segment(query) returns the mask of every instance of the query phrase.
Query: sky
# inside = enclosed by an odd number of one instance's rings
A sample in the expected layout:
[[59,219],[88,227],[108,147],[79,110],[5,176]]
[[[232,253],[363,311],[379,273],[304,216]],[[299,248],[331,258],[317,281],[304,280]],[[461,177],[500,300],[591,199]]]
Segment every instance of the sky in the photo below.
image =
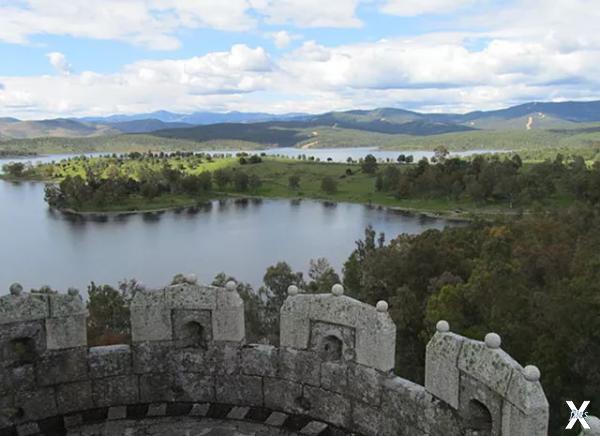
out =
[[286,113],[395,107],[426,112],[462,112],[500,108],[529,101],[600,100],[600,0],[295,0],[0,0],[0,115],[28,119],[129,114],[165,110],[184,113],[242,111]]

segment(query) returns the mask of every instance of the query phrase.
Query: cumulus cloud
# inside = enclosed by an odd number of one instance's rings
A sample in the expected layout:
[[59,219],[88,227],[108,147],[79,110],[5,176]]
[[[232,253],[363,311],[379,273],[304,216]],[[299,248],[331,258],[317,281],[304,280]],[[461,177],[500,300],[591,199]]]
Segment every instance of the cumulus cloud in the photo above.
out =
[[266,36],[272,39],[275,44],[277,48],[281,49],[285,48],[295,39],[301,38],[297,35],[292,34],[286,31],[279,31],[275,32],[267,33]]
[[324,2],[317,0],[107,0],[72,0],[68,1],[40,0],[24,0],[14,3],[0,2],[0,41],[23,44],[29,42],[30,36],[42,34],[65,35],[106,40],[118,40],[158,50],[177,49],[181,45],[176,33],[182,29],[208,28],[226,31],[246,31],[257,27],[257,16],[269,23],[290,24],[302,27],[357,27],[362,23],[354,14],[359,0],[331,0]]
[[202,27],[233,31],[249,30],[255,26],[255,20],[247,14],[250,7],[248,0],[204,0],[200,1],[190,0],[72,0],[68,1],[38,0],[25,0],[10,6],[0,3],[0,41],[15,43],[26,43],[31,35],[44,34],[66,35],[89,38],[119,40],[156,49],[173,49],[179,47],[180,41],[173,35],[181,28],[198,28]]
[[71,66],[68,62],[64,54],[59,52],[51,52],[46,55],[49,60],[50,64],[54,67],[57,72],[64,75],[67,75],[71,73]]
[[325,1],[319,0],[251,0],[254,7],[258,12],[265,16],[268,23],[275,24],[292,24],[301,27],[359,27],[363,24],[356,15],[356,10],[359,0],[329,0]]
[[402,16],[415,16],[425,14],[441,14],[451,12],[474,3],[478,0],[385,0],[380,9],[385,13]]
[[[587,31],[600,21],[600,8],[593,8],[595,0],[554,0],[540,8],[536,0],[516,0],[517,6],[504,7],[492,2],[483,2],[493,9],[465,16],[453,32],[432,32],[334,46],[310,39],[292,50],[271,55],[263,48],[236,44],[228,50],[177,60],[150,60],[134,62],[111,74],[87,72],[35,77],[0,77],[6,88],[0,91],[0,115],[35,116],[99,115],[120,112],[134,113],[163,109],[182,111],[207,110],[234,110],[278,112],[301,111],[313,112],[383,106],[392,106],[431,111],[458,111],[495,108],[531,100],[600,99],[600,34]],[[316,1],[233,0],[258,13],[230,21],[251,26],[254,19],[313,27],[338,15],[342,24],[361,25],[355,17],[357,1],[331,0],[342,8],[334,13],[325,3],[320,17],[315,16]],[[194,0],[152,0],[153,7],[164,12],[166,18],[157,25],[160,31],[145,33],[134,24],[129,37],[170,38],[171,19],[191,26],[209,20],[208,15],[199,18]],[[288,45],[295,34],[286,30],[267,35],[282,47]],[[69,70],[67,61],[59,58],[52,62],[59,72]],[[212,14],[213,23],[223,24],[229,20],[224,14],[219,22]],[[414,9],[404,9],[404,14],[419,12]],[[142,0],[119,0],[135,4]],[[417,3],[405,0],[404,7]],[[151,14],[145,23],[153,23]],[[176,4],[179,13],[172,14]],[[0,36],[5,30],[0,23]]]

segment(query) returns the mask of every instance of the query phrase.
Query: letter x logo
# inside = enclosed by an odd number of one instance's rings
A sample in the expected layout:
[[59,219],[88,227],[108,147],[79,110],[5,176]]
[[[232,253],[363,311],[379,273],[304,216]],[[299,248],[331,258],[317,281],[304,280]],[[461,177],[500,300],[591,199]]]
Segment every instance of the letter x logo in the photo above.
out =
[[577,421],[579,421],[581,425],[584,429],[590,429],[590,427],[586,421],[585,418],[587,415],[586,409],[590,403],[590,401],[584,401],[578,410],[575,405],[572,401],[566,401],[567,404],[571,411],[570,420],[566,428],[568,430],[572,429]]

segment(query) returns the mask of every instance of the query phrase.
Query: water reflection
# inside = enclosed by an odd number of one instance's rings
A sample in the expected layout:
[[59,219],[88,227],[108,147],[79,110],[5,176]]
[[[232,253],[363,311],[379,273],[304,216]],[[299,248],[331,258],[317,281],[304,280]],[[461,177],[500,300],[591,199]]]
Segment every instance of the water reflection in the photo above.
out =
[[48,283],[59,290],[74,286],[84,290],[90,282],[116,284],[119,280],[135,277],[150,286],[163,286],[176,272],[197,273],[201,281],[209,283],[216,274],[223,271],[255,286],[260,284],[266,268],[280,261],[287,261],[296,270],[306,271],[310,258],[327,257],[338,271],[355,247],[355,241],[363,237],[365,226],[372,225],[378,233],[384,231],[388,240],[403,232],[414,234],[431,228],[440,229],[447,225],[447,221],[385,209],[354,204],[302,200],[228,199],[203,203],[188,209],[137,214],[81,215],[57,212],[46,208],[42,183],[0,183],[0,293],[6,293],[11,282],[20,281],[28,289]]

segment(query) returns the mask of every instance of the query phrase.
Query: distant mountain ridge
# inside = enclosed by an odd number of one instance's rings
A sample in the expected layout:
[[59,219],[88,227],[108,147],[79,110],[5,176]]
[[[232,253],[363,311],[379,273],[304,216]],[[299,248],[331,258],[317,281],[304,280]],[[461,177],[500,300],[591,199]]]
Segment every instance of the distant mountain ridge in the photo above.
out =
[[581,102],[531,102],[503,109],[487,111],[476,111],[463,114],[443,113],[422,113],[396,108],[380,108],[369,110],[352,110],[316,114],[292,113],[279,115],[259,112],[232,112],[224,113],[200,112],[182,114],[166,111],[128,115],[113,115],[106,117],[64,118],[33,121],[21,121],[14,118],[0,118],[0,139],[48,137],[85,137],[143,133],[163,137],[187,139],[197,141],[230,140],[242,140],[276,146],[294,146],[310,139],[319,127],[378,133],[376,134],[423,136],[475,130],[545,130],[582,128],[578,124],[600,122],[600,101]]
[[194,125],[203,125],[225,123],[244,123],[261,122],[290,120],[307,116],[307,114],[292,113],[279,115],[266,113],[254,112],[238,112],[236,111],[223,113],[207,112],[196,112],[189,114],[183,114],[166,111],[157,111],[149,113],[129,115],[113,115],[106,117],[90,117],[80,118],[79,120],[83,121],[101,123],[111,123],[137,121],[153,119],[161,121],[165,123],[182,123]]

